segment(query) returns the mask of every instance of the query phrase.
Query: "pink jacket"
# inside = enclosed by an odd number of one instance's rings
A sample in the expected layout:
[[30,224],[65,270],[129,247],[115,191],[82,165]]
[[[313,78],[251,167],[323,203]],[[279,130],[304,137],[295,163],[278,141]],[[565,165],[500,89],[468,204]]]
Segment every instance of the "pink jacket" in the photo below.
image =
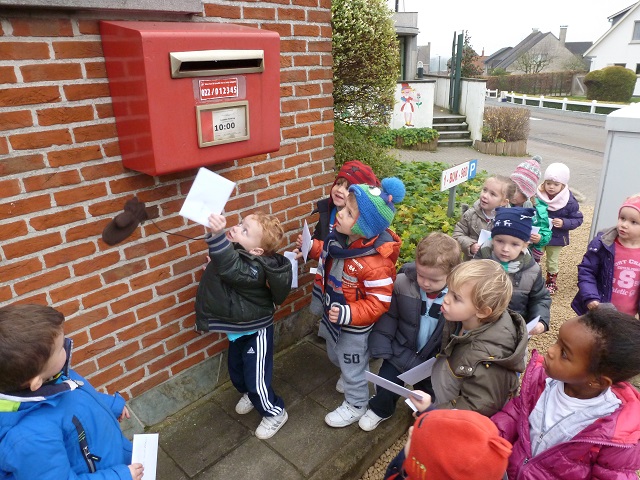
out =
[[621,406],[611,414],[601,418],[580,432],[570,441],[558,444],[532,458],[528,418],[544,389],[546,376],[542,363],[543,357],[534,350],[522,383],[520,395],[508,402],[502,410],[491,417],[503,437],[513,444],[513,452],[510,458],[507,472],[509,480],[541,480],[558,479],[567,480],[590,479],[608,480],[637,479],[636,470],[640,470],[640,394],[626,381],[614,385],[611,390],[622,402]]

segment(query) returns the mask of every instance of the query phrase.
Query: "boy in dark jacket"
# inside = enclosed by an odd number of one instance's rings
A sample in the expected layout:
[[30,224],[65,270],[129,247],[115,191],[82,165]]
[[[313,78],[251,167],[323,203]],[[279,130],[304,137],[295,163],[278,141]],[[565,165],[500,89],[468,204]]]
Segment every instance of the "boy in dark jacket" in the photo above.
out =
[[139,463],[132,464],[132,444],[123,435],[118,421],[130,416],[122,396],[99,393],[85,379],[69,368],[71,352],[71,340],[65,339],[63,329],[64,315],[48,306],[26,304],[0,307],[0,479],[25,479],[54,480],[78,478],[98,478],[106,480],[142,479],[144,467]]
[[549,329],[551,298],[542,278],[540,266],[536,263],[528,250],[532,221],[535,212],[534,208],[513,207],[497,209],[494,225],[491,231],[492,239],[481,248],[474,258],[479,259],[491,259],[500,263],[511,279],[513,286],[513,291],[508,308],[520,314],[527,323],[539,316],[538,323],[529,334],[533,335],[543,333]]
[[[440,314],[440,308],[444,297],[447,292],[446,277],[461,260],[461,252],[459,244],[451,237],[441,232],[434,232],[421,240],[416,249],[415,262],[407,263],[402,267],[394,285],[390,308],[375,325],[369,337],[369,346],[372,358],[384,358],[378,375],[399,385],[405,385],[397,376],[424,362],[438,353],[441,343],[444,320]],[[398,395],[386,389],[377,387],[375,395],[369,401],[369,408],[359,421],[359,427],[366,431],[371,431],[395,412]],[[416,389],[424,391],[433,396],[430,377],[413,386]]]
[[260,212],[256,212],[244,218],[240,224],[231,228],[225,233],[226,220],[224,216],[213,214],[209,218],[209,227],[211,231],[205,238],[209,248],[210,260],[200,282],[196,298],[196,329],[203,331],[222,331],[229,337],[228,364],[230,378],[235,388],[243,395],[234,409],[239,414],[247,414],[255,407],[263,418],[255,433],[256,437],[263,439],[272,438],[288,419],[282,398],[276,395],[271,385],[273,365],[273,316],[276,306],[282,303],[290,291],[292,279],[291,262],[276,252],[285,236],[277,217]]

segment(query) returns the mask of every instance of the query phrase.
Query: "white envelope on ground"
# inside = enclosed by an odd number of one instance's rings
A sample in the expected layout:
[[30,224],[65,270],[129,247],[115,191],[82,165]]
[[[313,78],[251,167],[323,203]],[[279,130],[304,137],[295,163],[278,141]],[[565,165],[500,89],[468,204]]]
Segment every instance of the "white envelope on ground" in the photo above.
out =
[[204,226],[208,226],[208,218],[211,213],[220,214],[223,210],[229,198],[235,187],[235,183],[205,168],[200,168],[195,178],[191,188],[179,213],[180,215]]

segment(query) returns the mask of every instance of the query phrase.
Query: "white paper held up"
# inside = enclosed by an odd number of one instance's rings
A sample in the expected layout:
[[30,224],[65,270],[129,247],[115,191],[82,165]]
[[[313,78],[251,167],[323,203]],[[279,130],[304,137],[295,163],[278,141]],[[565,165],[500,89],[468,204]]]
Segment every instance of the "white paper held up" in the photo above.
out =
[[155,434],[134,434],[133,439],[132,463],[141,463],[144,468],[144,480],[156,480],[157,458],[159,434]]
[[482,229],[480,232],[479,237],[477,243],[481,246],[489,239],[491,238],[491,232],[488,230]]
[[284,256],[290,261],[292,268],[292,281],[291,288],[298,288],[298,261],[294,252],[290,251],[285,251]]
[[307,257],[312,245],[312,240],[307,221],[305,219],[302,234],[302,243],[301,250],[305,262],[307,261]]
[[229,198],[235,187],[235,183],[201,166],[195,178],[192,186],[187,196],[179,213],[182,216],[207,227],[208,225],[208,218],[211,213],[220,214],[223,210]]
[[422,400],[423,399],[422,395],[417,394],[408,389],[388,380],[385,379],[369,371],[365,371],[365,376],[367,380],[383,388],[399,395],[406,398],[414,398],[418,400]]
[[540,229],[540,227],[536,226],[532,226],[531,230],[531,234],[538,234]]
[[529,335],[530,338],[531,336],[530,332],[534,329],[539,322],[540,320],[540,316],[538,315],[526,324],[527,331]]
[[430,376],[432,372],[433,366],[437,358],[433,357],[424,362],[398,376],[398,378],[408,384],[413,385]]

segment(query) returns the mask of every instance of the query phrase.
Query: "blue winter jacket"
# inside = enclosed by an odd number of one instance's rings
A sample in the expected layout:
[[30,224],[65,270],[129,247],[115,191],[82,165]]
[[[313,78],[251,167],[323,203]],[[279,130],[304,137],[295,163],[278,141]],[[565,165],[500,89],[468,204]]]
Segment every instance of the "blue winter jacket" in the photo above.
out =
[[569,245],[569,231],[578,228],[583,222],[583,215],[579,208],[579,204],[572,193],[570,192],[569,200],[565,206],[556,211],[548,210],[548,214],[549,220],[559,218],[563,220],[563,226],[560,228],[552,227],[552,234],[548,246],[565,246]]
[[615,247],[615,241],[618,235],[616,227],[612,227],[597,234],[595,238],[590,242],[582,261],[578,266],[578,291],[572,302],[571,306],[578,315],[582,315],[588,312],[587,306],[591,301],[596,300],[601,303],[611,303],[614,269]]
[[[117,419],[122,413],[126,401],[118,394],[110,395],[99,393],[82,377],[67,367],[57,381],[46,384],[34,392],[27,390],[8,394],[0,393],[0,478],[4,480],[69,480],[74,479],[97,480],[132,480],[128,467],[131,463],[132,443],[123,436]],[[92,462],[96,469],[95,473],[90,473],[90,464],[83,455],[79,436],[81,431],[85,433],[89,456],[97,457]],[[80,425],[80,431],[74,422]]]

